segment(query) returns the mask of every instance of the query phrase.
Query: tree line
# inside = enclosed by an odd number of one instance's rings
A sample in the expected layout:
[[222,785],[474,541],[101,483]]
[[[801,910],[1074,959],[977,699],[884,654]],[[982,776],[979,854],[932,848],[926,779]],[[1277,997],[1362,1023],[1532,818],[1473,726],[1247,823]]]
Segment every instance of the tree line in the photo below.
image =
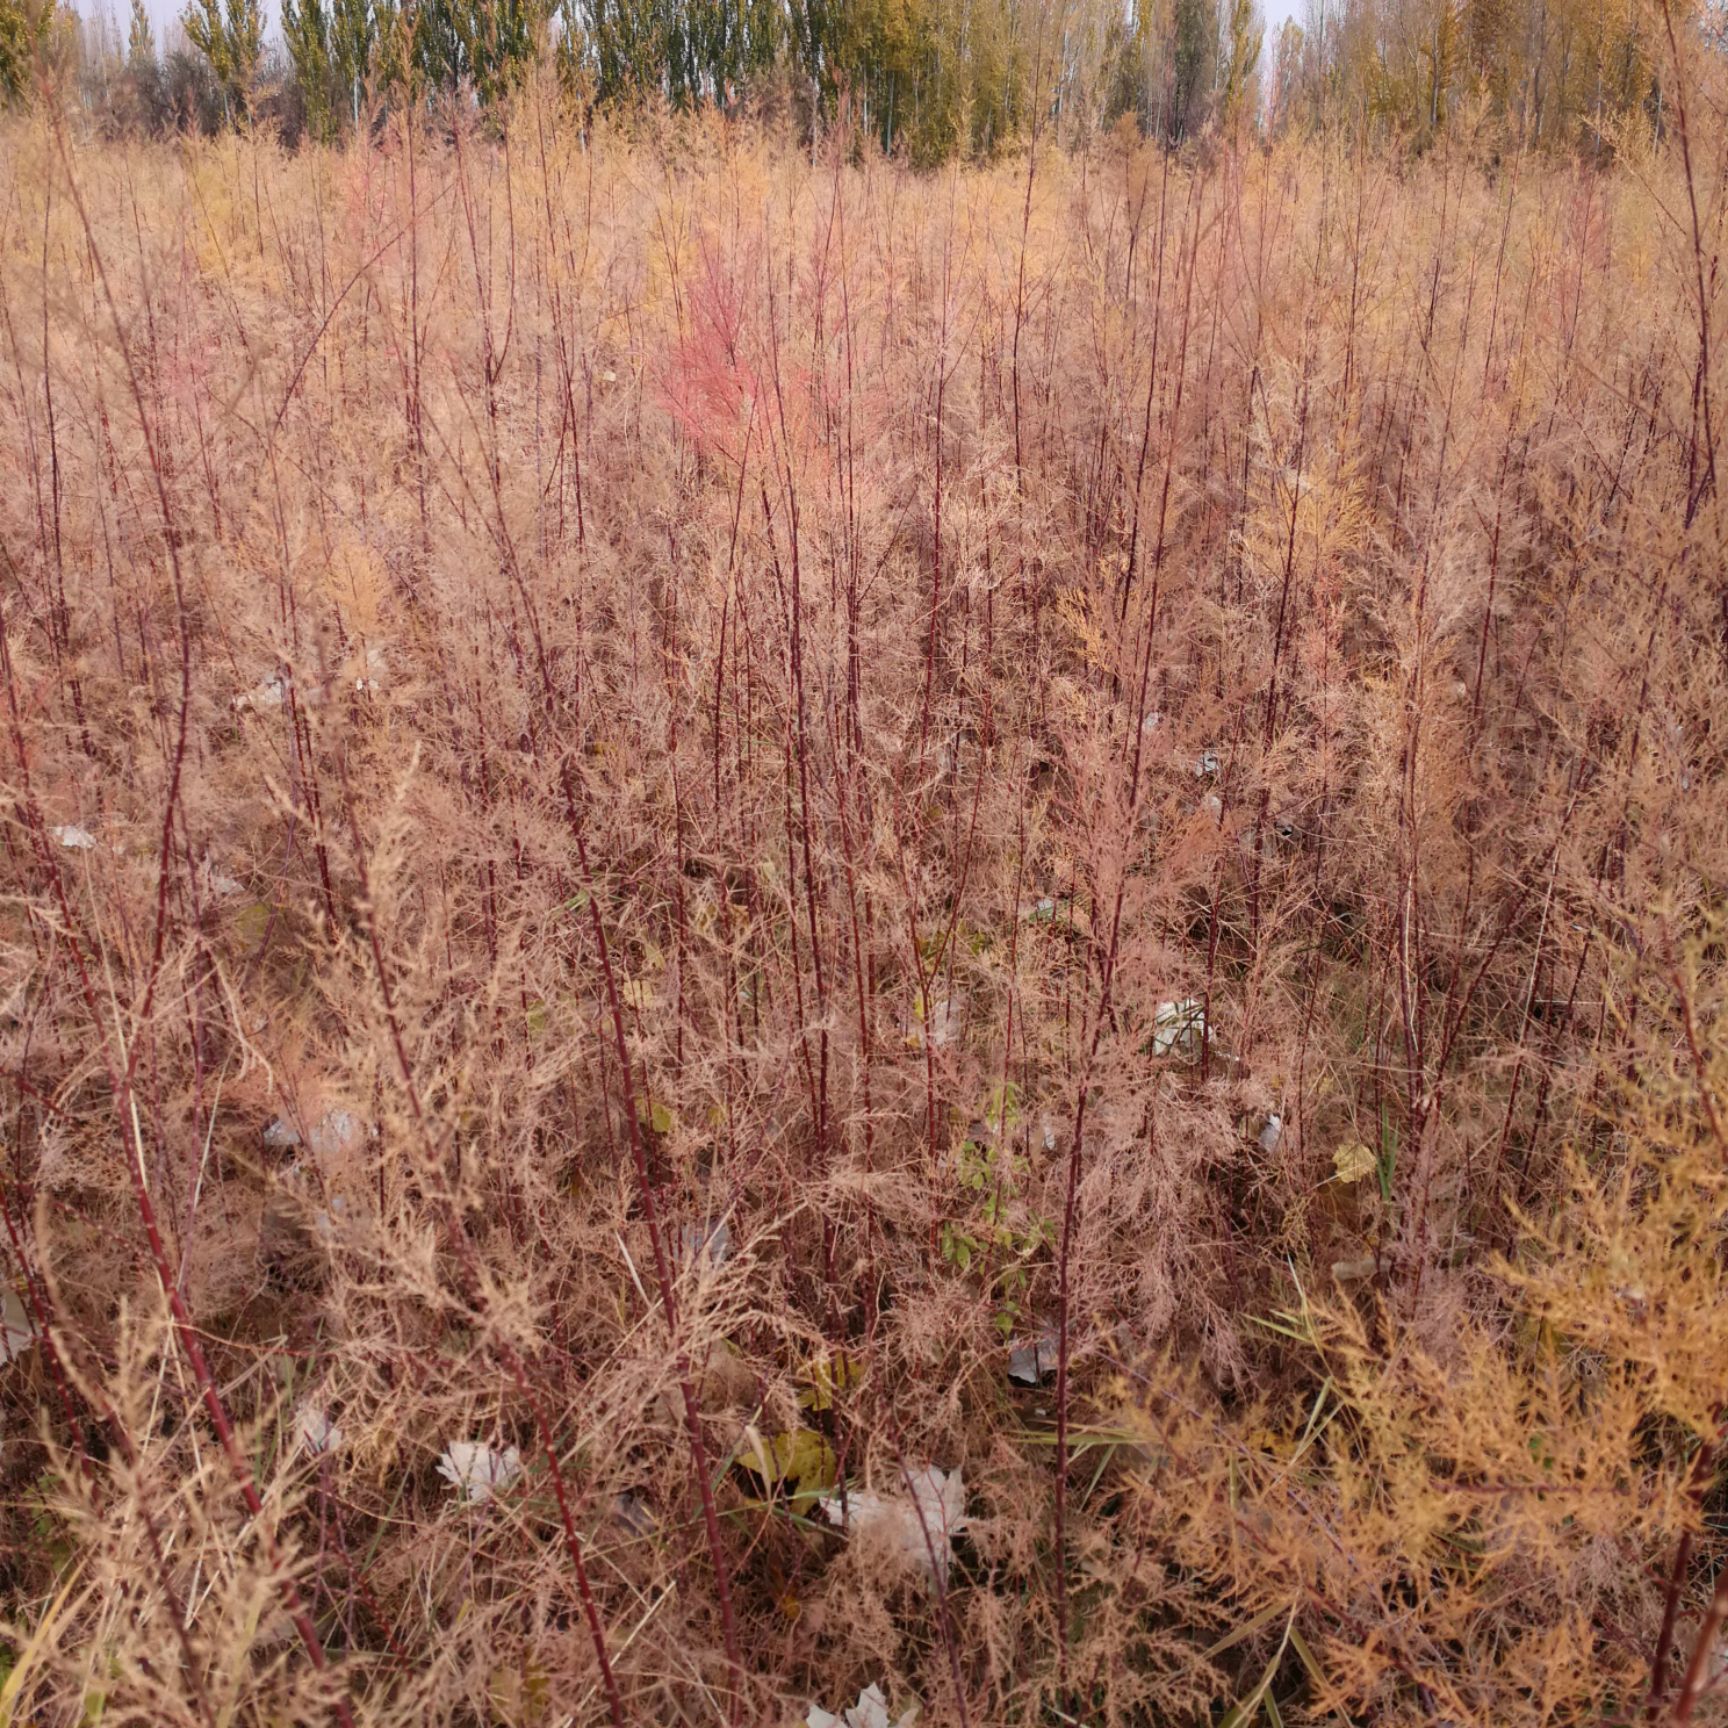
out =
[[1269,132],[1355,120],[1425,143],[1462,118],[1498,123],[1517,144],[1601,148],[1633,118],[1661,127],[1668,25],[1728,40],[1728,0],[1307,0],[1305,16],[1267,33],[1254,0],[283,0],[280,43],[266,41],[260,0],[190,0],[170,46],[160,50],[142,0],[134,0],[124,43],[111,26],[78,22],[55,0],[0,0],[0,96],[23,101],[42,75],[69,74],[82,102],[113,128],[148,131],[272,124],[289,139],[335,140],[389,109],[458,98],[492,109],[537,67],[549,69],[582,112],[619,107],[752,112],[793,125],[807,140],[840,124],[919,165],[992,152],[1049,127],[1068,139],[1126,123],[1174,145],[1219,128]]

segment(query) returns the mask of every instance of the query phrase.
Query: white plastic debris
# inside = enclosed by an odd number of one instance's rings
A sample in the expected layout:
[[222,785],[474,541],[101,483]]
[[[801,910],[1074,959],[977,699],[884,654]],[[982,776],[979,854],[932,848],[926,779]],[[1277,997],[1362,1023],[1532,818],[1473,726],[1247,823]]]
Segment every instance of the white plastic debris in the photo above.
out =
[[491,1501],[499,1491],[507,1490],[521,1478],[522,1466],[519,1451],[514,1447],[499,1449],[478,1442],[454,1442],[440,1457],[438,1471],[463,1497],[468,1504],[477,1505]]
[[278,671],[269,675],[250,690],[233,697],[231,706],[238,712],[279,710],[287,700],[288,680]]
[[891,1551],[927,1579],[945,1587],[951,1562],[953,1538],[966,1527],[964,1488],[960,1471],[947,1472],[928,1464],[909,1471],[910,1493],[879,1494],[867,1489],[848,1493],[843,1507],[838,1495],[819,1501],[819,1510],[836,1528],[884,1540]]
[[1202,806],[1208,815],[1216,819],[1222,817],[1223,807],[1222,800],[1215,794],[1209,794],[1203,799]]
[[29,1351],[36,1342],[36,1333],[25,1305],[9,1284],[0,1288],[0,1365],[10,1364]]
[[701,1223],[686,1224],[681,1231],[681,1251],[684,1262],[703,1268],[718,1268],[730,1256],[732,1242],[730,1226],[726,1220],[719,1219]]
[[633,1534],[642,1537],[651,1536],[658,1527],[657,1519],[644,1500],[634,1492],[627,1491],[618,1494],[613,1498],[612,1511],[615,1520]]
[[297,1407],[295,1422],[296,1445],[310,1455],[319,1456],[339,1450],[345,1437],[342,1430],[319,1406],[306,1402]]
[[218,898],[231,898],[243,892],[243,882],[206,859],[202,869],[204,881],[211,894]]
[[309,1134],[309,1148],[316,1156],[328,1156],[351,1149],[359,1144],[363,1135],[363,1128],[359,1118],[346,1108],[336,1107],[326,1112],[312,1127]]
[[1141,725],[1142,734],[1149,734],[1157,730],[1162,723],[1163,717],[1159,711],[1153,710],[1144,715]]
[[1180,1052],[1186,1054],[1196,1050],[1206,1041],[1208,1028],[1202,1002],[1197,997],[1163,1002],[1155,1013],[1153,1023],[1152,1052],[1155,1057],[1163,1057]]
[[920,1004],[921,1011],[915,1019],[906,1041],[909,1047],[922,1049],[926,1038],[932,1048],[940,1050],[948,1047],[957,1041],[963,1029],[967,997],[963,991],[951,995],[945,994],[927,999]]
[[1341,1283],[1355,1282],[1374,1277],[1378,1269],[1378,1261],[1374,1255],[1342,1259],[1332,1262],[1331,1269],[1333,1277]]
[[388,671],[388,661],[381,646],[373,644],[366,647],[360,660],[361,672],[354,680],[353,687],[357,694],[375,694],[381,689]]
[[1280,1114],[1274,1112],[1269,1114],[1258,1136],[1258,1146],[1262,1152],[1270,1154],[1277,1149],[1283,1132],[1283,1120]]
[[[315,1157],[328,1158],[360,1145],[365,1129],[359,1117],[346,1107],[335,1107],[327,1111],[314,1122],[305,1137],[305,1142]],[[286,1150],[298,1147],[303,1143],[301,1132],[289,1117],[278,1115],[262,1131],[262,1143],[269,1150]]]
[[1673,753],[1679,765],[1678,784],[1683,793],[1692,790],[1692,779],[1687,765],[1685,732],[1682,723],[1677,719],[1671,718],[1667,724],[1668,736]]
[[53,826],[49,833],[64,850],[87,851],[95,849],[98,843],[95,836],[86,829],[75,824]]
[[1196,758],[1192,771],[1196,778],[1204,778],[1215,777],[1220,771],[1220,759],[1215,750],[1207,749]]
[[886,1698],[879,1685],[872,1683],[859,1693],[856,1704],[836,1715],[812,1703],[805,1718],[806,1728],[911,1728],[918,1718],[918,1708],[915,1704],[898,1718],[890,1719]]
[[1059,1334],[1055,1327],[1045,1329],[1033,1338],[1013,1341],[1010,1348],[1008,1375],[1011,1380],[1024,1385],[1038,1386],[1046,1375],[1056,1372],[1059,1352]]
[[331,1195],[329,1209],[316,1209],[313,1214],[313,1228],[320,1242],[328,1247],[334,1244],[338,1228],[348,1221],[349,1209],[346,1196],[339,1192]]

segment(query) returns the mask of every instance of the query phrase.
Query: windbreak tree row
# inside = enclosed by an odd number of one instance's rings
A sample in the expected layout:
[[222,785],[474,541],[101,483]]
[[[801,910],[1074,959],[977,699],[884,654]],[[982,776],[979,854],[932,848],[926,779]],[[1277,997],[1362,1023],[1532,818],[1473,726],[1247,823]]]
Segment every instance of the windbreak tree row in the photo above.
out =
[[745,113],[791,129],[806,145],[836,127],[925,167],[954,157],[985,157],[1046,133],[1079,145],[1124,121],[1174,146],[1206,136],[1357,129],[1423,149],[1450,130],[1515,148],[1533,144],[1612,156],[1632,134],[1667,129],[1672,52],[1724,40],[1721,0],[1312,0],[1303,17],[1268,31],[1254,0],[426,0],[286,0],[279,41],[267,40],[259,0],[191,0],[168,55],[160,56],[141,0],[123,43],[105,21],[79,24],[49,0],[0,0],[0,94],[22,100],[44,75],[77,83],[84,105],[117,130],[262,124],[290,138],[339,139],[388,110],[446,107],[453,98],[495,110],[539,68],[554,76],[575,111]]

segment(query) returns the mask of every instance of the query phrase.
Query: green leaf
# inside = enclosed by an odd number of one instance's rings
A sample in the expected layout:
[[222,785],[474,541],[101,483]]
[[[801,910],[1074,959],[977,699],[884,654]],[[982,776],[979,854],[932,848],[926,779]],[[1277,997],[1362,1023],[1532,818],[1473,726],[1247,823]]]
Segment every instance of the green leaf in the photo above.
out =
[[1381,1152],[1378,1169],[1379,1182],[1383,1201],[1390,1203],[1392,1180],[1396,1165],[1397,1149],[1397,1135],[1389,1120],[1387,1109],[1383,1103],[1381,1110]]
[[1018,1086],[1012,1080],[996,1084],[992,1087],[983,1112],[984,1119],[994,1130],[1005,1132],[1016,1126],[1020,1119],[1020,1095]]

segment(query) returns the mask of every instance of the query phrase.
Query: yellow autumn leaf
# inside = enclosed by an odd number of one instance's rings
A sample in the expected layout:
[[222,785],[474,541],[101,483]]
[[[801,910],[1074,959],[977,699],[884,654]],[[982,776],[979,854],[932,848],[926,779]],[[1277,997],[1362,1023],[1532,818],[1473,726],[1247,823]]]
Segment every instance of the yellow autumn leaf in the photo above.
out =
[[854,1357],[842,1352],[829,1359],[815,1359],[806,1365],[802,1375],[806,1389],[799,1393],[798,1402],[801,1408],[817,1412],[826,1411],[832,1406],[836,1393],[845,1392],[858,1384],[863,1376],[862,1364]]
[[529,1657],[519,1666],[512,1664],[499,1665],[491,1671],[489,1689],[492,1708],[501,1728],[530,1728],[546,1719],[551,1695],[551,1682],[546,1670]]
[[232,928],[242,944],[255,948],[261,943],[271,921],[274,909],[271,905],[261,902],[254,902],[240,908],[232,915]]
[[1374,1174],[1378,1167],[1378,1161],[1374,1153],[1366,1145],[1359,1142],[1353,1142],[1337,1148],[1334,1154],[1335,1179],[1345,1183],[1356,1183]]
[[759,1477],[770,1490],[790,1482],[796,1496],[821,1494],[837,1481],[837,1458],[827,1441],[814,1430],[800,1429],[778,1434],[765,1443],[757,1435],[752,1437],[741,1453],[739,1461]]
[[1248,1432],[1244,1442],[1252,1449],[1281,1459],[1287,1458],[1293,1449],[1293,1444],[1289,1436],[1267,1427],[1261,1427]]

